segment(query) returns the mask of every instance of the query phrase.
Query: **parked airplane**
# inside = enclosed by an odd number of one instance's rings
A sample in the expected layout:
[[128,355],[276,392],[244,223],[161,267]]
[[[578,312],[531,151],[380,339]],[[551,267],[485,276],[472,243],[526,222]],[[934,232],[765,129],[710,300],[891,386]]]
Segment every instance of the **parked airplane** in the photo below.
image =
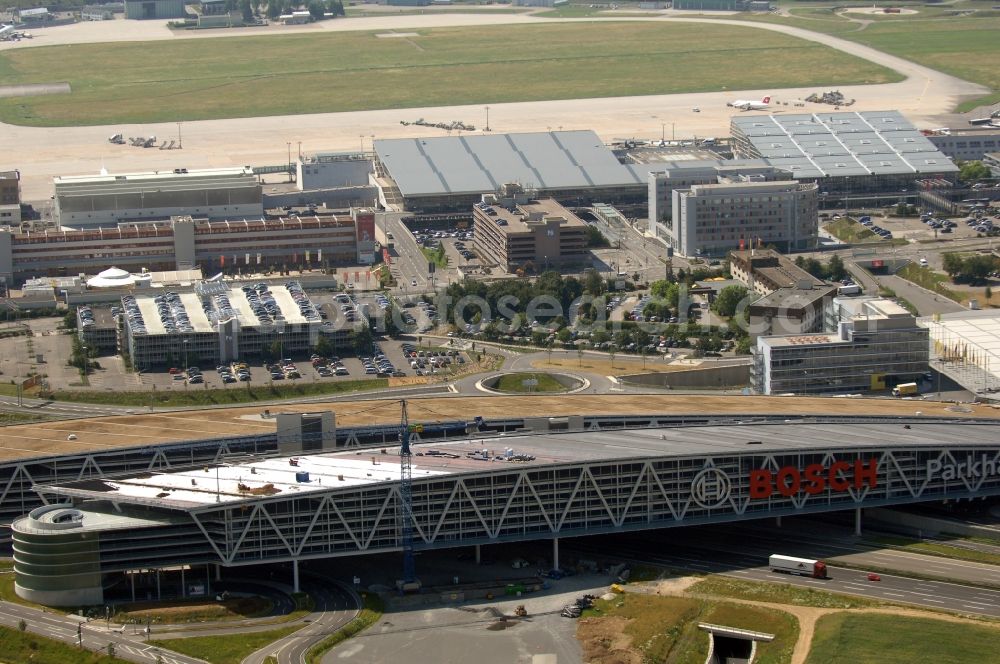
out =
[[751,110],[762,110],[768,108],[770,103],[771,97],[769,96],[764,96],[761,101],[742,100],[738,100],[728,103],[727,106],[740,109],[744,111]]

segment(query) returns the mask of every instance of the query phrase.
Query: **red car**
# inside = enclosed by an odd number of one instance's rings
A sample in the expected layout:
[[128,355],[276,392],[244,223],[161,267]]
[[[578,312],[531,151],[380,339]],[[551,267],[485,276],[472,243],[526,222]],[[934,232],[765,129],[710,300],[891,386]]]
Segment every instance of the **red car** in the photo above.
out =
[[874,582],[880,581],[881,577],[877,574],[873,573],[868,573],[867,578],[867,580]]

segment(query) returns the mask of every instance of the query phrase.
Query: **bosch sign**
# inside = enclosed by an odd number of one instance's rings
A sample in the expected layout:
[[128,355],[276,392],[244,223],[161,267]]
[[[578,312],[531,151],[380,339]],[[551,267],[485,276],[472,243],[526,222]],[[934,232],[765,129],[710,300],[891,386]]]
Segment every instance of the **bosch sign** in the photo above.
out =
[[749,476],[749,496],[750,500],[770,498],[775,492],[784,497],[792,497],[802,492],[811,495],[819,494],[828,488],[832,491],[839,492],[866,487],[873,488],[877,486],[878,459],[872,459],[866,463],[860,459],[853,462],[835,462],[828,466],[820,464],[810,464],[802,470],[794,466],[786,466],[775,472],[765,469],[751,470]]

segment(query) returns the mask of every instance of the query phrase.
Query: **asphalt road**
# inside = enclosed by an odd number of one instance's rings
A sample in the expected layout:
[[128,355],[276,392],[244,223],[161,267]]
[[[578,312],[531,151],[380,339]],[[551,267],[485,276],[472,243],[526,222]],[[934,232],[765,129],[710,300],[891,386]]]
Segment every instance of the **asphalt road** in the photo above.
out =
[[0,602],[0,624],[17,629],[18,622],[23,619],[27,625],[27,631],[52,639],[74,645],[78,643],[77,628],[82,624],[82,644],[87,650],[107,652],[108,643],[114,643],[116,657],[143,664],[157,662],[157,658],[161,656],[163,664],[204,664],[204,660],[184,655],[153,646],[143,641],[142,636],[133,636],[126,630],[120,633],[107,630],[102,622],[81,623],[81,618],[31,608],[8,602]]
[[313,597],[316,603],[316,609],[304,620],[310,623],[305,627],[282,639],[271,643],[243,659],[242,664],[261,664],[269,656],[277,657],[278,664],[303,664],[308,649],[355,618],[361,608],[361,600],[350,588],[338,582],[314,575],[303,575],[303,585]]
[[[687,529],[679,533],[658,533],[621,537],[614,542],[614,551],[623,558],[704,573],[713,573],[752,581],[775,582],[864,596],[870,598],[1000,618],[1000,589],[979,587],[971,583],[995,583],[1000,577],[1000,569],[992,566],[882,549],[852,550],[851,544],[834,528],[824,537],[817,532],[800,535],[787,525],[779,532],[755,525],[735,528]],[[827,561],[831,578],[824,580],[774,573],[766,565],[767,557],[777,551]],[[897,569],[900,574],[878,572],[882,580],[875,582],[866,580],[868,572],[836,566],[837,559],[855,565]],[[607,555],[608,543],[582,546],[574,544],[572,548],[589,556]],[[939,579],[906,577],[906,572]],[[965,580],[969,585],[941,579]]]

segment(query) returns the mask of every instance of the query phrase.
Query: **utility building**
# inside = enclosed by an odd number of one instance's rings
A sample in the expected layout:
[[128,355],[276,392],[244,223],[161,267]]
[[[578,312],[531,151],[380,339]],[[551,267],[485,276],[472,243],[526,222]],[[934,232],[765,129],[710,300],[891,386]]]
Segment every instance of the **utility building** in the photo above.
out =
[[186,13],[184,0],[125,0],[125,18],[142,20],[184,18]]
[[189,216],[205,218],[210,220],[259,217],[263,215],[262,186],[250,167],[196,170],[181,169],[127,174],[88,176],[65,176],[55,178],[55,213],[60,225],[72,227],[108,226],[124,221],[167,219],[173,216]]

